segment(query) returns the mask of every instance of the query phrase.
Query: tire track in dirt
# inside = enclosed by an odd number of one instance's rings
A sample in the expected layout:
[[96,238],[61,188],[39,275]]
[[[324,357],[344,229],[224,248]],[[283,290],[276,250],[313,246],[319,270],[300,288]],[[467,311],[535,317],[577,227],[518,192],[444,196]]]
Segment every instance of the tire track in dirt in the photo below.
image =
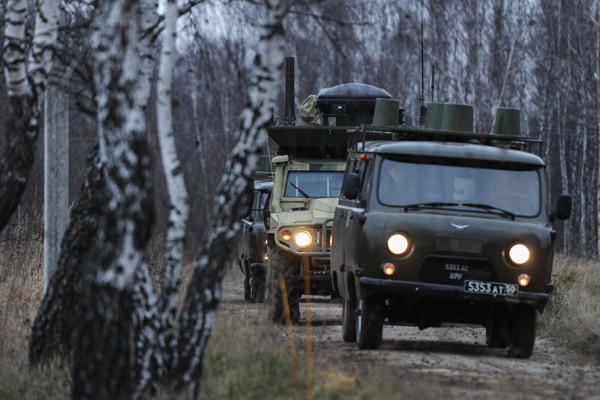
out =
[[[485,329],[471,326],[432,328],[421,331],[415,327],[384,325],[383,344],[380,350],[358,350],[356,344],[343,342],[341,331],[341,302],[320,297],[312,297],[309,302],[302,298],[300,305],[300,324],[293,327],[295,343],[301,352],[306,336],[307,307],[310,303],[312,350],[316,361],[332,365],[363,380],[385,371],[393,379],[401,379],[408,385],[418,389],[424,398],[467,399],[600,399],[600,366],[598,362],[564,347],[552,340],[538,335],[531,359],[516,359],[508,357],[505,350],[488,348],[485,344]],[[243,300],[241,280],[237,283],[230,282],[224,285],[222,308],[235,315],[250,322],[266,321],[266,306],[262,304],[251,304]],[[283,342],[289,343],[285,326],[275,326]]]

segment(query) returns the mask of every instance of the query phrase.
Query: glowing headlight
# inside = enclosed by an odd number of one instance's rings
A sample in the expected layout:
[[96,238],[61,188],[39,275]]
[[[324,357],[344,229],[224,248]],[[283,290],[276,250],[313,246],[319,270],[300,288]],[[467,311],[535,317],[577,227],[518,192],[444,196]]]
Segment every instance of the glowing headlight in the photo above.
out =
[[392,263],[388,263],[390,262],[383,264],[382,268],[385,275],[390,276],[394,274],[395,270],[395,265]]
[[287,241],[291,240],[292,236],[291,232],[287,230],[286,230],[281,233],[281,238],[286,241]]
[[518,282],[520,286],[524,287],[528,285],[530,281],[530,276],[527,274],[520,274],[518,277]]
[[525,263],[529,260],[530,256],[530,251],[525,245],[521,244],[516,244],[511,247],[508,254],[511,261],[517,265],[521,265]]
[[404,235],[396,233],[389,237],[387,244],[388,248],[390,252],[396,255],[402,255],[408,250],[409,246],[409,241]]
[[301,248],[304,248],[310,246],[312,242],[312,238],[310,234],[306,231],[299,231],[294,234],[294,241],[297,246]]

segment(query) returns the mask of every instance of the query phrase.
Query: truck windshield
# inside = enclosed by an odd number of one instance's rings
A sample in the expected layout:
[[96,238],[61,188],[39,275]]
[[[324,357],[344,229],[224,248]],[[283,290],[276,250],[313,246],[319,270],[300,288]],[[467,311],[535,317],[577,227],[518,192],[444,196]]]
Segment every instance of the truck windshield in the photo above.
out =
[[419,205],[437,207],[451,207],[486,212],[510,214],[533,217],[539,214],[541,205],[540,192],[540,173],[535,167],[519,170],[487,167],[403,162],[387,159],[382,162],[379,172],[378,197],[380,203],[391,206],[412,206]]
[[324,198],[339,197],[343,178],[343,171],[290,171],[287,176],[287,180],[284,193],[284,197],[295,197]]

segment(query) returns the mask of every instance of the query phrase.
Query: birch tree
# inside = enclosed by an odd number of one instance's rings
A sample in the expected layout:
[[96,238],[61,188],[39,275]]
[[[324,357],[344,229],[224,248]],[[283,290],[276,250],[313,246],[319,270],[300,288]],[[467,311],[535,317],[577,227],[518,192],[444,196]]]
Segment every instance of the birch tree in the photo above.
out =
[[40,102],[46,87],[49,73],[53,63],[59,15],[59,0],[38,0],[35,5],[35,28],[33,38],[29,45],[26,35],[26,20],[29,9],[27,0],[8,0],[7,5],[4,44],[4,61],[8,95],[8,115],[6,131],[8,137],[7,144],[0,159],[0,229],[4,228],[17,206],[24,190],[33,164],[34,146],[38,136],[40,125]]
[[248,102],[240,117],[240,127],[237,144],[230,155],[225,172],[218,187],[215,207],[216,211],[212,220],[211,229],[203,243],[186,295],[173,346],[175,350],[168,381],[177,390],[187,390],[191,397],[197,397],[206,346],[213,326],[216,308],[220,301],[222,280],[234,256],[230,251],[230,243],[238,236],[243,209],[253,188],[252,179],[258,160],[258,156],[266,146],[266,128],[272,120],[276,96],[280,86],[284,57],[283,40],[284,36],[283,21],[289,6],[288,0],[264,0],[264,10],[259,44],[254,59],[254,72],[249,92]]
[[[283,17],[288,7],[287,2],[265,1],[265,24],[255,59],[256,72],[246,110],[242,113],[238,144],[232,153],[219,188],[213,227],[196,267],[187,295],[183,312],[172,340],[166,334],[175,327],[175,295],[178,284],[187,209],[183,178],[174,149],[169,95],[177,9],[175,1],[168,1],[160,69],[158,115],[162,133],[161,144],[172,209],[167,246],[167,268],[164,276],[162,297],[157,312],[157,301],[143,256],[152,225],[150,174],[150,163],[143,112],[148,98],[148,77],[147,60],[149,45],[142,32],[153,24],[145,11],[155,8],[154,1],[118,0],[97,5],[94,17],[94,77],[99,137],[98,155],[91,159],[83,197],[82,207],[96,217],[81,237],[89,239],[79,258],[72,257],[67,253],[77,241],[75,236],[63,242],[63,256],[71,268],[64,268],[58,276],[74,271],[73,259],[82,265],[80,281],[70,282],[76,289],[68,293],[76,296],[81,291],[76,323],[45,315],[34,330],[30,355],[34,363],[47,359],[50,345],[58,343],[63,352],[72,352],[73,398],[127,398],[141,396],[147,385],[156,383],[162,369],[164,381],[177,390],[188,389],[191,398],[197,396],[203,357],[220,294],[221,281],[232,256],[227,247],[239,230],[240,213],[252,188],[252,177],[258,158],[266,142],[266,127],[272,120],[283,59]],[[73,328],[74,337],[54,337],[43,333],[50,326],[63,335],[66,327]],[[49,312],[53,303],[45,300],[42,308]],[[66,293],[68,288],[54,284],[59,292]],[[100,186],[93,197],[92,182]],[[66,307],[59,307],[59,313],[70,313]],[[102,203],[91,206],[89,202],[92,198]],[[75,232],[75,221],[68,232]]]

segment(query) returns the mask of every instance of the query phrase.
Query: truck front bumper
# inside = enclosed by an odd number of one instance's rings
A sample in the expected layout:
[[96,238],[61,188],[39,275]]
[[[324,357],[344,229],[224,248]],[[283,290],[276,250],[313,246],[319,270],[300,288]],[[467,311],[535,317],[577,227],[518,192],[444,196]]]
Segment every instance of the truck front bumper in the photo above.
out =
[[359,280],[362,289],[369,293],[407,294],[416,296],[455,300],[469,300],[484,303],[503,303],[524,304],[533,305],[541,311],[547,303],[549,298],[549,293],[519,291],[516,295],[504,295],[482,294],[466,292],[462,286],[429,283],[408,281],[398,281],[383,279],[372,278],[362,276]]

